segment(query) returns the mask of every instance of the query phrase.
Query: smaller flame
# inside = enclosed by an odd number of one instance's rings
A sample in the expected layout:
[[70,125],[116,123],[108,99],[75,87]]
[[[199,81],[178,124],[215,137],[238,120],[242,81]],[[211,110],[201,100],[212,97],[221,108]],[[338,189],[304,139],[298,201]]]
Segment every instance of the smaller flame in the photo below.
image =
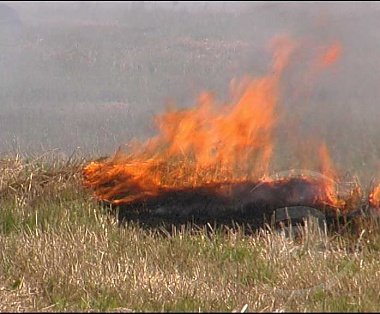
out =
[[373,207],[380,208],[380,183],[378,186],[374,188],[373,192],[369,195],[369,202]]
[[339,44],[337,43],[333,45],[321,56],[319,64],[321,68],[326,68],[330,66],[336,62],[341,56],[342,52],[342,46]]
[[326,144],[323,142],[320,148],[319,155],[321,163],[321,168],[322,174],[332,180],[324,180],[324,190],[325,188],[324,194],[328,203],[338,208],[343,208],[346,202],[338,197],[337,185],[335,181],[338,177],[337,173],[333,166]]

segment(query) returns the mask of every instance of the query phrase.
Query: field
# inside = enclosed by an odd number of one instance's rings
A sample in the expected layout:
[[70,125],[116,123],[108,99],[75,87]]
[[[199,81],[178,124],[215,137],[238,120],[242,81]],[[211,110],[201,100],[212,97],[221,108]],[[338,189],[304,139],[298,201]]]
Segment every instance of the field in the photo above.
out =
[[[379,87],[378,34],[380,5],[373,3],[286,4],[254,3],[199,6],[183,3],[159,5],[154,3],[73,3],[6,3],[18,10],[23,26],[11,32],[1,31],[0,69],[0,311],[277,311],[380,311],[380,236],[378,219],[359,219],[323,234],[311,220],[296,240],[274,231],[273,226],[251,233],[246,225],[223,226],[210,224],[198,227],[190,224],[172,228],[142,227],[136,221],[120,225],[116,216],[94,198],[91,190],[83,187],[82,169],[91,161],[114,153],[120,145],[128,144],[132,139],[145,140],[157,133],[151,118],[166,110],[167,103],[174,102],[180,108],[191,108],[202,91],[211,90],[222,102],[227,98],[231,80],[249,75],[259,77],[269,72],[271,57],[267,50],[268,42],[277,35],[286,35],[307,43],[304,51],[296,57],[281,86],[283,96],[279,103],[280,121],[275,131],[276,146],[271,172],[299,168],[314,146],[305,145],[313,140],[326,142],[335,166],[344,178],[356,177],[366,196],[379,181]],[[315,51],[308,46],[323,47],[337,42],[343,46],[342,56],[335,66],[313,78],[304,71]],[[309,170],[318,172],[318,166],[311,164]],[[294,90],[301,91],[295,98]]]

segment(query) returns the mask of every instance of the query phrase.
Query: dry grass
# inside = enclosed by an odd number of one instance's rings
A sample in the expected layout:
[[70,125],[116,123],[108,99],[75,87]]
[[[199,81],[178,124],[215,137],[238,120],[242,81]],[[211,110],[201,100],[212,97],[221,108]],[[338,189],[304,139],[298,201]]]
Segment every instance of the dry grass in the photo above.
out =
[[18,157],[2,159],[0,211],[0,311],[250,311],[380,311],[379,297],[380,285],[379,260],[380,236],[376,222],[362,224],[359,235],[324,235],[314,228],[315,224],[311,223],[301,238],[293,240],[281,234],[265,231],[253,236],[247,236],[241,227],[230,229],[214,229],[210,226],[198,229],[185,226],[175,230],[170,234],[162,230],[143,229],[136,224],[118,225],[116,218],[109,215],[91,199],[90,193],[81,188],[80,170],[85,161],[59,161],[49,162],[40,158],[29,162]]

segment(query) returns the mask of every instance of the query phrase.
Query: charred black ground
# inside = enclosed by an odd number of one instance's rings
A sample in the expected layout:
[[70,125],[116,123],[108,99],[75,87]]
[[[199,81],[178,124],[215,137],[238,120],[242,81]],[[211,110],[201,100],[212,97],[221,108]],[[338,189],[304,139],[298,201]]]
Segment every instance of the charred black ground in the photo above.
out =
[[[193,225],[203,226],[209,224],[216,226],[232,226],[236,224],[248,226],[253,231],[274,223],[276,210],[289,207],[299,207],[300,212],[306,211],[311,208],[323,215],[328,225],[336,226],[337,222],[346,222],[356,217],[364,215],[365,209],[362,200],[353,202],[351,194],[346,200],[346,205],[345,209],[339,209],[321,200],[321,187],[320,182],[302,178],[292,178],[272,182],[248,181],[215,183],[193,188],[186,188],[166,190],[156,196],[146,196],[129,203],[111,207],[116,211],[120,222],[137,222],[143,226],[150,228],[154,228],[162,226],[170,227],[189,223]],[[292,223],[300,223],[299,219],[295,219]]]

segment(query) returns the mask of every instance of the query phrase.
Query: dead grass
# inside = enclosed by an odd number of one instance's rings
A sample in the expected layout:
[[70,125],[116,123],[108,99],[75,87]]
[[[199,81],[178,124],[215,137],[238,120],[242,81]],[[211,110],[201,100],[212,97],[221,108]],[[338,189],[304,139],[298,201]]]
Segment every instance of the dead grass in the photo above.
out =
[[241,227],[216,229],[209,226],[197,229],[186,226],[173,230],[170,234],[162,230],[144,229],[133,223],[120,227],[116,218],[109,215],[91,199],[90,193],[81,188],[80,167],[85,161],[63,161],[47,162],[41,158],[28,161],[16,156],[2,159],[0,229],[0,311],[250,311],[380,311],[379,297],[380,285],[379,260],[380,238],[376,222],[363,222],[357,235],[340,234],[326,235],[321,233],[310,224],[301,238],[293,240],[281,234],[264,230],[253,236],[247,236]]

